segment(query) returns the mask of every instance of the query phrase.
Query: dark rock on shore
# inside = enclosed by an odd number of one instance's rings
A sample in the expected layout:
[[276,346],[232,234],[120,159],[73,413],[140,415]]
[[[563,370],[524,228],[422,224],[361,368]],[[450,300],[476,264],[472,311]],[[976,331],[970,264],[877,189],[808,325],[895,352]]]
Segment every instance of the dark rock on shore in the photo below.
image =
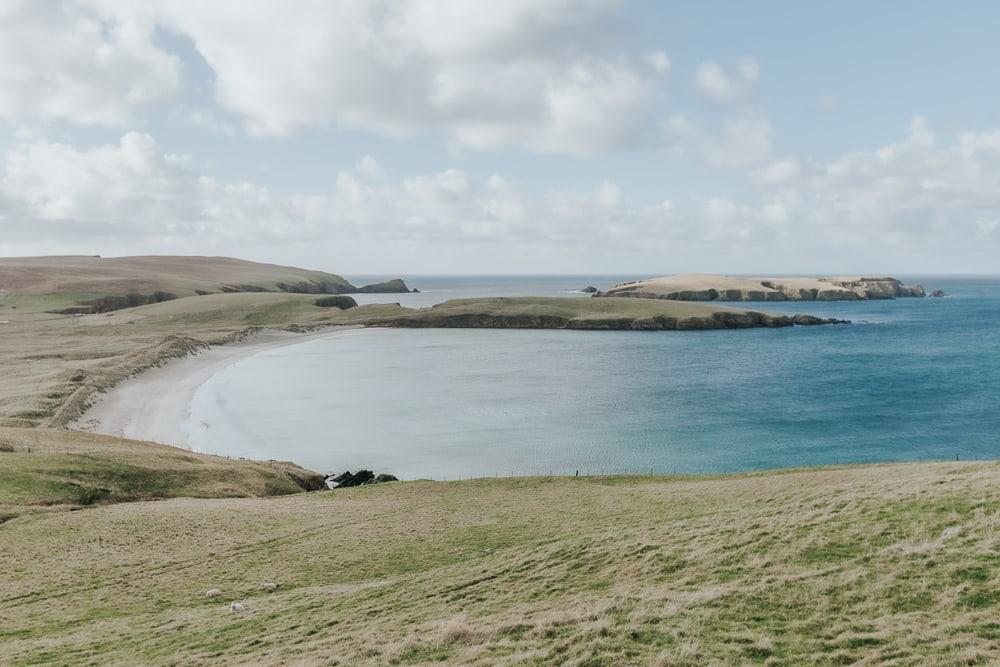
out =
[[650,331],[740,329],[758,327],[778,328],[799,325],[804,326],[834,324],[850,324],[847,320],[800,315],[790,316],[749,311],[745,312],[719,312],[700,317],[677,318],[668,316],[634,317],[571,318],[566,316],[533,313],[517,314],[467,313],[442,313],[430,315],[425,314],[400,317],[373,323],[374,326],[405,328],[480,328],[503,329],[564,329],[587,330],[645,330]]
[[592,286],[588,286],[580,290],[581,293],[595,294],[599,291],[596,287]]
[[314,304],[319,307],[332,307],[344,310],[352,308],[358,305],[355,299],[349,296],[341,295],[337,295],[335,296],[323,297],[316,300]]
[[372,471],[363,469],[353,473],[346,471],[338,475],[330,475],[325,480],[326,487],[331,489],[338,488],[344,488],[389,482],[398,481],[396,477],[390,474],[382,473],[376,476]]
[[933,291],[928,295],[931,297],[939,298],[948,296],[947,295],[944,291],[938,289]]

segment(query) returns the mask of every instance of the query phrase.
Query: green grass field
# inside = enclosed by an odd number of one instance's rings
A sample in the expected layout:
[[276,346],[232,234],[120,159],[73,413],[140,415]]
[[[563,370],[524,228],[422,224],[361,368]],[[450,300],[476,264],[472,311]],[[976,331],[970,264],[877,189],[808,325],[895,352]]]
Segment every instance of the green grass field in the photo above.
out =
[[67,506],[80,506],[173,497],[219,497],[279,495],[302,492],[304,482],[315,475],[290,463],[244,461],[203,455],[171,447],[67,430],[35,429],[0,429],[0,516],[10,517],[23,513]]
[[809,470],[712,478],[545,478],[401,483],[265,499],[200,500],[184,499],[112,505],[75,512],[24,515],[0,525],[0,552],[6,575],[0,599],[0,652],[6,664],[362,664],[664,664],[970,664],[994,662],[1000,654],[1000,531],[1000,466],[994,463],[940,463]]

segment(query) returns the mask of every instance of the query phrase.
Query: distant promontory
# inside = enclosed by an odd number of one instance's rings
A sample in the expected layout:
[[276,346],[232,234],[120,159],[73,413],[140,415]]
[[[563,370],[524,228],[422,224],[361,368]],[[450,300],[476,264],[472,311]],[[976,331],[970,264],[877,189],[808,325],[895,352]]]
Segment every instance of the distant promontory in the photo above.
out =
[[0,288],[5,294],[14,296],[46,294],[54,307],[52,311],[69,314],[101,313],[197,295],[201,296],[218,293],[269,292],[327,295],[384,293],[405,293],[411,291],[401,278],[357,287],[337,274],[225,257],[169,256],[106,257],[94,256],[51,256],[44,257],[0,258]]
[[688,301],[852,301],[874,299],[893,299],[899,297],[924,297],[926,293],[922,285],[906,285],[893,277],[828,277],[824,278],[786,277],[765,278],[703,274],[683,274],[621,283],[612,286],[607,291],[594,293],[594,297],[626,297]]

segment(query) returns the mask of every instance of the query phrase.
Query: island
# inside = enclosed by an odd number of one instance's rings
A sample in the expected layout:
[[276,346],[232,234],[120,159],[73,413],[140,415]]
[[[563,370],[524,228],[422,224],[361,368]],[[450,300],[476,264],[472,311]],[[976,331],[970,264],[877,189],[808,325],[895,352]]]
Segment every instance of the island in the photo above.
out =
[[484,328],[529,329],[625,330],[641,331],[741,329],[760,327],[770,328],[849,323],[835,318],[821,318],[806,314],[787,315],[701,304],[686,304],[648,299],[632,301],[550,297],[493,297],[452,300],[424,309],[400,309],[388,315],[372,315],[357,319],[357,323],[378,327],[413,328]]
[[924,297],[926,293],[922,285],[907,286],[893,277],[777,277],[771,278],[734,276],[707,274],[682,274],[620,283],[602,292],[595,292],[594,297],[626,297],[683,301],[773,301],[853,301],[873,299],[893,299],[899,297]]

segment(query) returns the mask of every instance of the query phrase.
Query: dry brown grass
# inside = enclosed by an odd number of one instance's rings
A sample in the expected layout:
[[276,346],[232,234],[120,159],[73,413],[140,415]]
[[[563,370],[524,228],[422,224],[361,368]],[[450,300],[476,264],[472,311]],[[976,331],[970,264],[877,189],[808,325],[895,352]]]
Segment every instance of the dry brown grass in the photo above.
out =
[[[416,482],[269,499],[174,500],[17,518],[0,527],[0,553],[8,573],[0,600],[0,653],[13,664],[37,661],[115,664],[359,663],[564,664],[949,664],[995,661],[1000,655],[998,570],[1000,555],[1000,466],[993,463],[940,463],[813,470],[703,479],[621,478],[508,479],[444,483]],[[218,600],[204,597],[210,587],[224,591]],[[227,609],[232,600],[246,605],[238,614]],[[273,593],[262,588],[262,581],[281,584]]]
[[133,293],[145,294],[163,290],[181,296],[192,296],[198,291],[219,292],[225,287],[253,286],[265,290],[279,291],[279,283],[319,282],[347,286],[347,281],[334,274],[223,257],[149,256],[106,258],[87,256],[55,256],[49,257],[0,258],[0,285],[8,294],[19,295],[29,294],[118,295]]
[[0,452],[4,452],[0,467],[0,514],[11,515],[102,503],[143,500],[151,498],[269,496],[301,492],[303,483],[314,480],[315,474],[287,462],[257,462],[204,455],[172,447],[66,430],[36,429],[3,429],[0,433]]

